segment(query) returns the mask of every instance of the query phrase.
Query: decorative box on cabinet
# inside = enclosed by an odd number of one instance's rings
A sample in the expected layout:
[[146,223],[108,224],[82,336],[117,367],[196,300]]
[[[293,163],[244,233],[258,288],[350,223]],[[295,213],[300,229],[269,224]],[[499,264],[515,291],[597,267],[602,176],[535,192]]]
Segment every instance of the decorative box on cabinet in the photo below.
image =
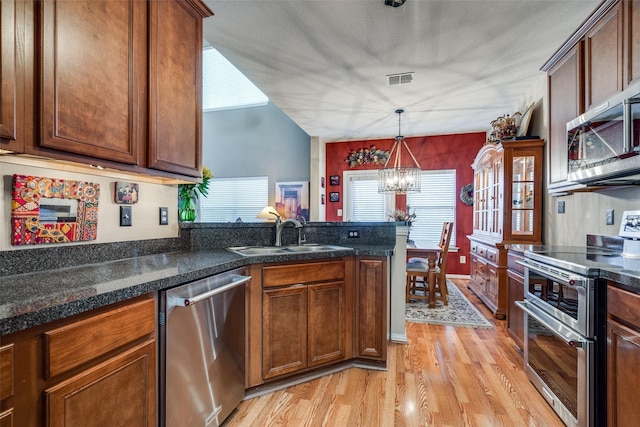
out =
[[636,425],[640,417],[640,408],[637,397],[637,391],[640,387],[640,373],[637,368],[640,364],[640,293],[621,289],[614,285],[609,284],[607,291],[608,318],[607,323],[607,402],[608,427]]
[[471,275],[468,287],[489,307],[496,318],[503,319],[507,312],[507,251],[505,244],[541,244],[543,146],[544,140],[519,140],[485,145],[479,151],[472,166],[474,170],[474,216],[473,234],[468,236],[471,247],[470,261],[471,265]]
[[[96,425],[116,424],[155,427],[157,423],[156,410],[156,306],[154,297],[144,296],[125,302],[106,307],[3,337],[3,346],[0,351],[0,426],[4,422],[7,413],[12,419],[13,425],[26,426],[52,426],[85,425],[89,418]],[[7,377],[6,360],[6,348],[11,349],[13,363],[11,377]],[[12,394],[7,396],[4,383],[8,378],[12,378]]]

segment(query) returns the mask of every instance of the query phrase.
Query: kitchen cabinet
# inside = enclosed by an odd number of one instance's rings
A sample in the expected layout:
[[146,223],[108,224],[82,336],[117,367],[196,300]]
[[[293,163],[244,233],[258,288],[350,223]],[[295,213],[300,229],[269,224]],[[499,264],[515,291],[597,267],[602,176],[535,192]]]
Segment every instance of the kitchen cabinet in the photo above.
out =
[[588,30],[584,38],[585,62],[585,110],[595,107],[606,100],[612,95],[623,90],[623,32],[622,3],[617,3]]
[[487,306],[498,320],[506,317],[507,289],[507,244],[541,244],[542,206],[542,165],[544,140],[517,140],[485,145],[479,151],[472,165],[474,172],[474,181],[473,232],[469,237],[471,249],[470,259],[471,265],[471,276],[468,286]]
[[[2,61],[3,82],[16,82],[12,91],[3,92],[2,142],[11,141],[10,150],[55,159],[104,166],[127,171],[197,180],[201,174],[201,93],[202,19],[213,14],[200,0],[96,2],[47,0],[42,2],[2,2],[2,56],[12,55],[3,48],[11,45],[19,54],[12,61]],[[35,117],[39,119],[38,135],[29,135]],[[14,40],[5,35],[12,25],[20,29],[14,33]],[[14,107],[5,114],[5,105]],[[15,93],[13,102],[8,96]]]
[[548,71],[549,126],[548,159],[547,171],[549,192],[554,192],[554,188],[562,188],[567,184],[568,168],[568,153],[566,124],[583,112],[583,75],[582,42],[579,42],[556,64]]
[[26,109],[31,106],[32,92],[33,88],[30,58],[32,54],[32,41],[29,37],[32,31],[29,26],[33,18],[33,3],[19,0],[0,2],[0,79],[2,86],[0,93],[0,150],[16,151],[20,152],[24,151],[25,141],[31,133],[30,124],[27,119]]
[[317,366],[350,358],[352,354],[351,344],[352,336],[352,312],[349,308],[352,304],[352,259],[339,259],[277,265],[267,265],[262,268],[263,305],[262,346],[263,369],[262,376],[265,380],[296,372]]
[[[0,347],[0,403],[13,396],[14,386],[14,380],[13,376],[14,370],[14,348],[13,344],[9,344]],[[6,405],[2,404],[2,410],[0,410],[0,427],[9,427],[14,425],[13,418],[14,409],[12,405]]]
[[640,415],[636,392],[640,387],[640,374],[637,369],[640,364],[640,293],[622,289],[610,282],[607,291],[607,308],[608,312],[607,329],[607,397],[608,427],[636,425]]
[[386,361],[387,351],[387,320],[388,316],[387,309],[387,259],[383,257],[356,257],[356,308],[355,313],[356,357],[380,361]]
[[624,23],[624,45],[625,47],[623,56],[625,77],[624,81],[626,86],[634,83],[640,79],[640,0],[623,1],[624,11],[623,9]]
[[57,426],[86,425],[88,418],[96,425],[116,424],[121,425],[157,426],[156,409],[156,298],[144,296],[3,337],[3,346],[0,350],[1,385],[8,379],[4,353],[6,348],[11,348],[13,362],[12,373],[13,393],[7,397],[2,385],[0,417],[10,414],[13,424],[27,427],[44,425]]
[[507,263],[508,267],[507,274],[507,311],[506,315],[507,331],[509,335],[518,347],[522,350],[524,349],[524,313],[514,302],[524,300],[524,267],[516,262],[524,259],[523,251],[516,251],[510,248],[507,255]]

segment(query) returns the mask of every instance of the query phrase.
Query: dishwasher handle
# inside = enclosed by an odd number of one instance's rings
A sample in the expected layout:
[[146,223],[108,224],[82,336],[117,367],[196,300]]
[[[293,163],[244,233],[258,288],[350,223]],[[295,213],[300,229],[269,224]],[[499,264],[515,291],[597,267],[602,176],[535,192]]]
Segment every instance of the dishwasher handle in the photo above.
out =
[[208,299],[214,296],[227,291],[238,286],[245,284],[251,280],[251,276],[233,275],[233,281],[229,283],[216,288],[191,297],[182,299],[181,305],[185,307],[190,307],[203,300]]

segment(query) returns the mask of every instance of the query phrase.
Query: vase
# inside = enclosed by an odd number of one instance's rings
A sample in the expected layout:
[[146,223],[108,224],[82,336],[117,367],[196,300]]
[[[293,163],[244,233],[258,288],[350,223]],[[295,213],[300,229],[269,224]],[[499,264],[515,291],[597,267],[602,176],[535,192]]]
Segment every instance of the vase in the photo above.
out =
[[195,199],[188,197],[182,199],[179,207],[178,214],[180,222],[194,222],[196,218],[196,208]]

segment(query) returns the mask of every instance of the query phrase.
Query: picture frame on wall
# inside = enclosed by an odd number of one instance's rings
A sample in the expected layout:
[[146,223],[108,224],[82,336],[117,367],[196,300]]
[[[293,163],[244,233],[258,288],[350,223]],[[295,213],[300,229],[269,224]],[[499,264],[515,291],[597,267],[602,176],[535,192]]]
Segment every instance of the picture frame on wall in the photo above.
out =
[[329,201],[332,202],[339,202],[340,200],[340,193],[338,192],[330,192],[329,195]]
[[340,185],[340,176],[338,175],[331,175],[330,178],[330,185],[332,186],[336,186]]
[[292,219],[309,221],[309,182],[305,181],[294,181],[290,182],[276,182],[275,187],[275,208],[279,215],[284,219]]
[[135,204],[138,202],[139,190],[139,185],[136,183],[119,181],[115,183],[114,200],[116,204]]

